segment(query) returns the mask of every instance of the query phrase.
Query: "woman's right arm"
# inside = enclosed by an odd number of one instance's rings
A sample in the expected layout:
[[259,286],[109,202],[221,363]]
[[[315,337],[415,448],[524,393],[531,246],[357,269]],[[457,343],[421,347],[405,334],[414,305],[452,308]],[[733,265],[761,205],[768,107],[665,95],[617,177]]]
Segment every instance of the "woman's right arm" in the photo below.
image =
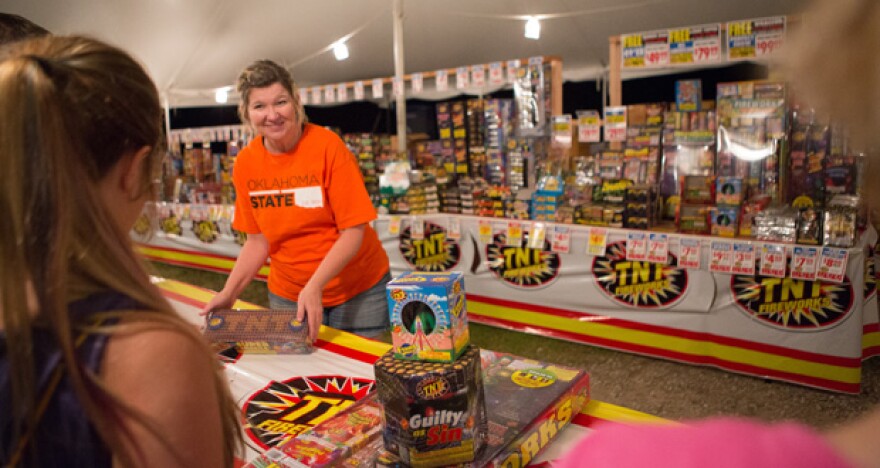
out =
[[248,234],[246,242],[242,247],[240,253],[223,289],[219,292],[205,305],[200,314],[205,315],[216,309],[231,308],[241,293],[256,275],[265,263],[269,253],[269,244],[267,238],[262,234]]

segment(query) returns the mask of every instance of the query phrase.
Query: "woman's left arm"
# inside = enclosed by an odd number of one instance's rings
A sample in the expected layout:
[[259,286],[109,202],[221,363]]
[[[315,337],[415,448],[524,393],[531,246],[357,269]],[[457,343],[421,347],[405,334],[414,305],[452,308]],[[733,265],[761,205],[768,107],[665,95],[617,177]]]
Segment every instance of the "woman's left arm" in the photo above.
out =
[[297,302],[297,316],[298,320],[308,319],[310,339],[314,342],[317,338],[323,315],[322,296],[325,285],[340,273],[360,249],[363,240],[366,224],[361,224],[340,231],[340,235],[333,245],[308,282],[300,292]]

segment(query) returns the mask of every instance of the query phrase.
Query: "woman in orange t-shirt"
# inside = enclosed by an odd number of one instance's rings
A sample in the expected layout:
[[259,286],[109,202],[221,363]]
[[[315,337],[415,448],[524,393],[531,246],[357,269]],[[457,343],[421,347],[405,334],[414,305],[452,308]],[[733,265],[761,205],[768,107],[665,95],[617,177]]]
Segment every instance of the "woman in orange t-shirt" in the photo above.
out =
[[232,177],[237,196],[233,227],[249,235],[223,289],[203,308],[203,314],[215,309],[230,307],[269,257],[270,271],[268,282],[270,308],[296,308],[298,320],[308,320],[310,337],[314,342],[321,324],[375,338],[387,329],[389,323],[385,286],[390,279],[388,258],[375,232],[369,225],[376,213],[363,182],[357,161],[338,136],[323,127],[308,123],[291,75],[286,69],[269,60],[260,60],[247,67],[239,77],[237,87],[241,97],[239,111],[241,118],[255,129],[257,137],[237,155]]

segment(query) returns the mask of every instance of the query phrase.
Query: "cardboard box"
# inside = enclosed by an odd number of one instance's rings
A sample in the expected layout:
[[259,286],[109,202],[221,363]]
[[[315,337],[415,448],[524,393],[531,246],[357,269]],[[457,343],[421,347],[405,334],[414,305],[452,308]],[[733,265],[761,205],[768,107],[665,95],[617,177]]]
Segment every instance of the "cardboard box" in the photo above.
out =
[[387,286],[387,294],[394,356],[399,359],[417,360],[437,362],[454,362],[469,345],[469,337],[463,275],[461,272],[407,272],[390,281]]
[[303,354],[312,352],[312,346],[308,334],[308,327],[307,323],[296,320],[296,310],[288,309],[219,309],[212,312],[207,318],[204,333],[207,340],[217,345],[225,345],[234,346],[244,353],[275,354]]

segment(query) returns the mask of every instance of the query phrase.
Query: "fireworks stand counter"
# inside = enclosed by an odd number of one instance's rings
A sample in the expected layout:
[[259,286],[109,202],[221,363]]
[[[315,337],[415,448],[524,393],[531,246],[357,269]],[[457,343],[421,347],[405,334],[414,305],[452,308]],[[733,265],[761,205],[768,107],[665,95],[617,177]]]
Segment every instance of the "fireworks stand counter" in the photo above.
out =
[[[863,234],[859,247],[827,250],[751,240],[569,225],[558,225],[469,216],[440,214],[416,216],[383,216],[373,224],[389,256],[393,275],[407,270],[464,272],[470,321],[604,347],[847,393],[860,393],[862,360],[880,353],[880,321],[878,317],[873,256],[876,233]],[[241,246],[229,225],[230,210],[219,206],[188,209],[178,206],[159,209],[159,221],[139,223],[132,235],[147,259],[228,273]]]
[[[281,444],[339,411],[366,397],[374,388],[374,362],[390,349],[389,345],[323,326],[315,349],[310,355],[237,354],[224,356],[226,373],[233,397],[242,409],[245,418],[246,462],[258,463],[262,454]],[[539,424],[515,439],[507,450],[503,466],[543,466],[561,455],[579,439],[590,432],[596,423],[603,420],[641,422],[663,421],[657,417],[598,401],[590,401],[578,414],[566,415],[563,405],[548,407],[537,420]],[[197,313],[215,292],[180,282],[156,278],[156,283],[178,312],[194,324],[202,325],[203,320]],[[235,308],[255,308],[255,306],[239,301]],[[545,440],[547,433],[556,435],[550,440]],[[547,424],[555,424],[551,431]],[[556,433],[557,426],[563,429]]]

